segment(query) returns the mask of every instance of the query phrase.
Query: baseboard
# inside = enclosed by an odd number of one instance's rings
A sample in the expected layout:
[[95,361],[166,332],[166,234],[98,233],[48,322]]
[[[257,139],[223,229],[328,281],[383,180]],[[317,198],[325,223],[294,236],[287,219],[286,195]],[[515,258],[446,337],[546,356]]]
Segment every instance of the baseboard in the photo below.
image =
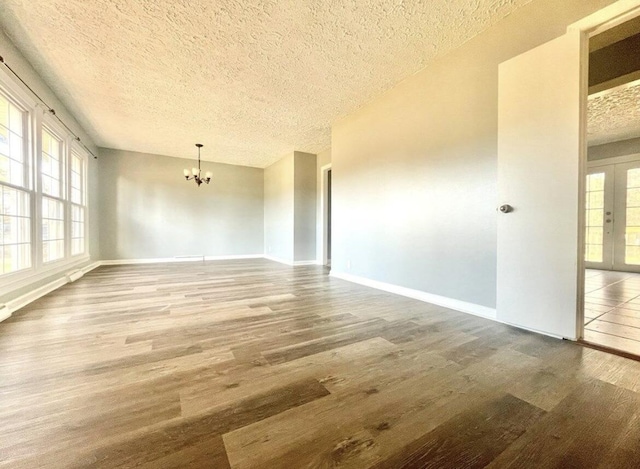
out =
[[1,322],[11,317],[11,313],[9,309],[6,305],[2,305],[1,307],[0,305],[0,322]]
[[365,278],[354,275],[332,271],[329,276],[391,293],[392,293],[455,310],[493,320],[497,320],[496,309],[488,307],[425,292]]
[[164,263],[187,262],[195,262],[210,261],[227,260],[250,259],[256,259],[265,257],[261,254],[252,254],[250,255],[237,255],[215,256],[205,256],[201,255],[197,256],[182,256],[166,258],[127,259],[104,260],[100,261],[101,265],[122,265],[145,264]]
[[263,258],[276,262],[290,266],[295,266],[314,265],[318,265],[318,261],[316,260],[293,261],[288,260],[273,256],[265,255],[264,254]]
[[[0,308],[0,321],[7,319],[16,311],[66,284],[71,282],[69,273],[61,274],[60,278],[54,280],[25,294],[11,300],[7,302],[4,308]],[[100,266],[100,262],[95,262],[73,272],[81,271],[82,275]]]
[[249,255],[238,255],[216,256],[205,256],[205,260],[209,261],[226,260],[231,260],[254,259],[260,259],[264,258],[264,254],[253,254]]

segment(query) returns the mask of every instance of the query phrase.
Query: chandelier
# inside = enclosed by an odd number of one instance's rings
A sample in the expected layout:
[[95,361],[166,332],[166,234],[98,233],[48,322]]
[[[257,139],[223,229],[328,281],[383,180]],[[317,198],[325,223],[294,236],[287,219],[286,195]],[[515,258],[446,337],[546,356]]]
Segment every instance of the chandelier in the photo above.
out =
[[203,177],[201,177],[201,169],[200,150],[203,146],[203,144],[195,144],[198,149],[198,166],[196,169],[195,167],[190,170],[188,169],[184,169],[184,175],[187,180],[194,180],[199,187],[203,182],[209,184],[211,180],[212,174],[210,171],[207,171]]

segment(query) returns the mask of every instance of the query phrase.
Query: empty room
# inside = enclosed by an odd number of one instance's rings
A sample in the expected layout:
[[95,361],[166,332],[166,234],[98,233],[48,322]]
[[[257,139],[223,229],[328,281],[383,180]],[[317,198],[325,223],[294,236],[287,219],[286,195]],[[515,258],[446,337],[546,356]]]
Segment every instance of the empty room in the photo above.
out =
[[172,0],[0,0],[0,469],[65,468],[629,468],[640,466],[640,250],[640,121],[639,0],[328,0],[324,1]]

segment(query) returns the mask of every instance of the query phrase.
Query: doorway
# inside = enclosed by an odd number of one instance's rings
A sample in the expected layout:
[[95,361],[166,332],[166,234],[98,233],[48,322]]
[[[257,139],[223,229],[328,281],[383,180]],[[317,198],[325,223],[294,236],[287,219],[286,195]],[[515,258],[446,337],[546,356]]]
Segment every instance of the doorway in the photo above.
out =
[[588,147],[584,185],[584,314],[582,339],[587,343],[611,350],[640,357],[640,111],[640,60],[637,51],[640,46],[640,17],[629,14],[625,21],[618,21],[610,28],[601,28],[601,33],[589,37],[589,65],[587,111],[587,141]]
[[332,231],[331,227],[332,221],[332,175],[331,164],[329,164],[321,167],[321,202],[322,224],[322,241],[321,245],[322,251],[322,265],[329,267],[331,266],[331,235]]
[[587,269],[610,270],[629,272],[640,272],[640,154],[637,160],[626,163],[589,165],[586,178],[585,250],[585,265]]

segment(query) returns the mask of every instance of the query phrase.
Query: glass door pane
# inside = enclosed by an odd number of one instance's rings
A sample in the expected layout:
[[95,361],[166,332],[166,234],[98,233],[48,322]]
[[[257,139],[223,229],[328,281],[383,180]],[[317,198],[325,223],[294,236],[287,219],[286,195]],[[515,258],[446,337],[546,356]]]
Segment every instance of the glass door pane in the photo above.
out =
[[626,200],[625,249],[625,264],[630,265],[640,265],[640,168],[627,169]]
[[586,211],[585,256],[585,262],[603,263],[604,241],[604,226],[605,220],[604,216],[605,212],[604,208],[605,190],[605,172],[596,172],[587,175],[586,188]]

